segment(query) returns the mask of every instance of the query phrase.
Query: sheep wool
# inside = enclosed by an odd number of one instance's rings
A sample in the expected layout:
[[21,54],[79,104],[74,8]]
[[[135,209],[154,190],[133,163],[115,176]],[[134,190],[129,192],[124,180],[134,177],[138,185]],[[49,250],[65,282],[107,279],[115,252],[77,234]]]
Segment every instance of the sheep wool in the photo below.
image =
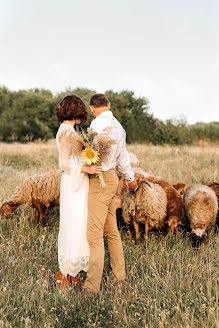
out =
[[151,176],[147,177],[147,180],[157,184],[161,186],[165,192],[167,197],[167,216],[166,221],[168,224],[170,233],[173,234],[176,230],[179,224],[182,224],[181,220],[182,216],[182,198],[179,192],[167,181],[166,181],[159,177],[158,177]]
[[193,185],[187,188],[184,194],[183,199],[183,204],[186,216],[187,216],[192,232],[198,237],[203,237],[206,233],[209,228],[215,224],[218,210],[218,204],[216,195],[214,191],[209,187],[205,185],[201,185],[197,184],[198,185]]
[[61,170],[52,171],[42,174],[37,174],[32,176],[28,178],[23,182],[21,186],[17,187],[14,193],[9,201],[13,203],[25,203],[26,207],[27,208],[32,206],[32,199],[38,200],[42,204],[48,207],[53,200],[59,198],[60,192],[60,184],[62,172]]
[[134,167],[133,170],[135,174],[135,175],[140,174],[145,177],[147,177],[151,175],[145,171],[140,167]]
[[125,222],[129,225],[132,216],[138,224],[141,220],[141,218],[145,218],[148,224],[151,228],[153,227],[158,228],[162,227],[165,222],[166,213],[167,205],[167,199],[166,194],[164,191],[159,185],[151,183],[150,184],[145,181],[141,181],[138,190],[135,192],[128,192],[124,198],[122,206],[123,216]]
[[131,152],[129,152],[130,158],[130,162],[132,167],[138,167],[139,165],[139,161],[135,153]]
[[214,182],[209,182],[205,185],[211,188],[215,193],[217,197],[218,203],[219,205],[219,182],[217,181],[212,181]]

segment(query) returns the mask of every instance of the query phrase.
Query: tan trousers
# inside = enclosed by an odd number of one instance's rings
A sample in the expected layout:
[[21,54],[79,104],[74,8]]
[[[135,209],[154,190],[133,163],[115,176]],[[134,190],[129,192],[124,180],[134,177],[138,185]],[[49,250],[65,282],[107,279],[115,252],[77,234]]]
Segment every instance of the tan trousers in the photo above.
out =
[[90,178],[88,201],[87,237],[90,249],[90,255],[88,271],[86,280],[84,284],[84,287],[96,293],[99,291],[101,282],[104,264],[104,245],[103,234],[107,239],[110,255],[110,263],[114,277],[118,280],[125,280],[125,265],[122,244],[120,235],[117,227],[116,214],[116,210],[114,198],[118,187],[118,179],[115,170],[111,170],[102,173],[106,184],[106,188],[101,189],[99,185],[99,178],[93,175]]

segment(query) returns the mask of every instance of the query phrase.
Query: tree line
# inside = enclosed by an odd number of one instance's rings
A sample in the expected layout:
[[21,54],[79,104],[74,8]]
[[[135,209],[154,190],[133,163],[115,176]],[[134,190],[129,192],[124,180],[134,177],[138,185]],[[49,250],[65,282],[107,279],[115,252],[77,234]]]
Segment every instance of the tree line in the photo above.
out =
[[[89,120],[87,125],[84,125],[84,129],[89,125],[93,118],[89,108],[89,103],[91,96],[97,91],[84,88],[70,89],[55,95],[50,91],[45,89],[33,89],[27,90],[11,91],[3,85],[0,89],[0,141],[8,142],[17,141],[24,142],[38,140],[36,139],[48,140],[55,137],[59,124],[56,119],[55,110],[57,106],[63,97],[70,94],[74,94],[80,97],[86,105],[89,113]],[[120,122],[126,130],[128,143],[140,143],[167,144],[176,145],[191,144],[198,140],[206,140],[214,142],[219,142],[219,122],[204,123],[200,122],[190,126],[185,120],[169,120],[163,121],[154,117],[150,110],[148,98],[142,97],[135,97],[134,92],[125,90],[120,92],[109,90],[105,92],[111,103],[111,109],[114,115]]]

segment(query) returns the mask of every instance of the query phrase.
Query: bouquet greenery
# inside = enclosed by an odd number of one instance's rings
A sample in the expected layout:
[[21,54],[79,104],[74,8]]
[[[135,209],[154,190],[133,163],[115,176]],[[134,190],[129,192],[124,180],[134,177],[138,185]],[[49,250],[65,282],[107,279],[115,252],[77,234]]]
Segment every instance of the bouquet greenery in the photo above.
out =
[[[97,164],[95,165],[100,165],[102,161],[104,161],[109,154],[111,146],[114,142],[106,135],[106,129],[105,129],[104,133],[99,135],[90,128],[88,128],[86,134],[82,129],[81,132],[81,137],[83,140],[83,147],[81,153],[81,157],[84,162],[88,165]],[[99,179],[100,187],[104,189],[106,185],[102,173],[98,175]]]

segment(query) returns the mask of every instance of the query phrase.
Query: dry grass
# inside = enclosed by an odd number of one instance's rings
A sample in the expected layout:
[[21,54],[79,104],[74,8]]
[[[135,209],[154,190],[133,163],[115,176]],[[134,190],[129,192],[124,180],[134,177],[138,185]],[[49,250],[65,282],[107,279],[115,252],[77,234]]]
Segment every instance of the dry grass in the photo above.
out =
[[[139,248],[129,242],[126,229],[122,228],[121,233],[123,241],[127,273],[126,285],[121,288],[111,282],[103,288],[98,296],[82,296],[73,288],[65,292],[61,291],[53,286],[53,278],[57,268],[57,238],[59,219],[58,209],[53,210],[48,219],[46,228],[42,229],[40,225],[36,226],[32,210],[26,210],[21,206],[10,219],[2,219],[0,226],[0,296],[0,327],[138,327],[175,327],[180,328],[219,327],[218,304],[218,284],[219,258],[218,254],[219,238],[218,230],[211,230],[207,246],[202,245],[199,251],[192,249],[189,234],[181,229],[174,237],[160,235],[155,232],[151,234],[147,249],[142,237]],[[184,182],[188,184],[199,183],[219,179],[219,151],[217,146],[203,147],[180,147],[136,145],[129,145],[129,150],[135,152],[140,160],[141,167],[147,171],[163,177],[173,183]],[[57,168],[57,155],[55,143],[52,141],[48,143],[16,144],[0,144],[0,203],[6,200],[13,191],[16,185],[22,182],[24,178],[33,174],[47,171]],[[106,251],[104,276],[110,274],[109,255]]]

